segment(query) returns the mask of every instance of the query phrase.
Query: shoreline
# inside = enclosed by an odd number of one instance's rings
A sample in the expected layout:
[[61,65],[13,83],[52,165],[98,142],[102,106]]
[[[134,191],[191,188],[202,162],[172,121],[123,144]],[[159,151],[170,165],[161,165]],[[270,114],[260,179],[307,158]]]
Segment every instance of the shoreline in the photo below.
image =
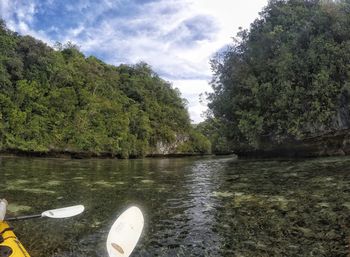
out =
[[106,152],[97,154],[92,152],[80,152],[58,151],[39,152],[35,151],[25,151],[14,149],[10,150],[0,150],[0,157],[25,157],[44,158],[67,159],[116,159],[120,160],[139,159],[148,159],[175,158],[196,157],[217,156],[228,155],[232,155],[232,153],[228,154],[213,154],[191,153],[180,153],[158,154],[148,154],[142,157],[132,156],[128,158],[123,158],[119,155],[114,154]]
[[236,150],[236,154],[242,159],[259,158],[265,159],[266,158],[278,158],[278,157],[295,159],[308,158],[328,157],[335,156],[350,156],[350,129],[345,129],[343,130],[333,131],[319,135],[310,136],[301,140],[292,140],[279,144],[274,144],[267,140],[268,141],[263,142],[259,149],[253,150]]

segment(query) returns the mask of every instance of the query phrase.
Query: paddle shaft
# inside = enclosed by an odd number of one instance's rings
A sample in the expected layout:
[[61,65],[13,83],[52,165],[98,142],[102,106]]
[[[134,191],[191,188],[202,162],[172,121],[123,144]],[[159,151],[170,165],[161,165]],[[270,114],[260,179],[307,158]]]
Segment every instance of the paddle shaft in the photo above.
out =
[[5,218],[5,221],[13,221],[24,220],[37,218],[41,218],[42,216],[42,214],[37,214],[35,215],[20,216],[18,217]]
[[75,216],[83,212],[84,210],[84,206],[82,205],[75,205],[77,206],[73,206],[62,208],[56,209],[44,211],[44,212],[40,214],[23,216],[17,217],[5,218],[5,221],[11,221],[24,220],[38,218],[44,217],[51,218],[66,218]]

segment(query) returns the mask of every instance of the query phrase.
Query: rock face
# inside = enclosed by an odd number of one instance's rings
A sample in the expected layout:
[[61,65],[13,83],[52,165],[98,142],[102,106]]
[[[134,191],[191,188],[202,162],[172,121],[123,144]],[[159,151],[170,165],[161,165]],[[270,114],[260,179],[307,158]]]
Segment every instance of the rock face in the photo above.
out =
[[235,152],[239,157],[258,158],[286,157],[290,158],[301,157],[310,157],[333,156],[350,155],[350,129],[346,129],[333,132],[325,133],[325,134],[313,137],[309,137],[299,141],[291,140],[282,144],[270,144],[266,142],[257,150],[236,150]]
[[169,155],[178,153],[177,152],[177,149],[179,145],[183,144],[184,142],[188,140],[188,136],[182,135],[176,135],[176,138],[174,142],[173,143],[169,143],[161,141],[158,141],[156,145],[156,148],[150,151],[147,155],[148,156],[168,155]]
[[[84,159],[93,158],[121,158],[123,157],[107,152],[97,153],[86,151],[76,151],[72,149],[58,150],[52,149],[49,151],[43,152],[27,151],[23,151],[15,149],[9,149],[1,151],[0,149],[0,154],[7,155],[7,154],[19,156],[49,157],[62,158]],[[197,153],[186,153],[178,152],[178,147],[182,144],[189,140],[189,136],[181,134],[182,135],[176,135],[175,141],[171,143],[163,142],[165,141],[158,141],[155,147],[148,152],[145,157],[175,157],[198,156],[202,156],[207,154]],[[135,158],[130,156],[129,158]]]

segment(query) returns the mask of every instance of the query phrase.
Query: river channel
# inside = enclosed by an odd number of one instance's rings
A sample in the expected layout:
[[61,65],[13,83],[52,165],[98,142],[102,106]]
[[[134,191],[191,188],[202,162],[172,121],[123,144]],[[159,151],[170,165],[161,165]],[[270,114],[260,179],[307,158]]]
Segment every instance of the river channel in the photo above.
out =
[[294,160],[238,160],[232,157],[218,158],[210,157],[198,158],[124,160],[83,160],[0,157],[0,198],[6,198],[9,202],[9,216],[40,213],[45,210],[79,204],[85,205],[87,211],[76,217],[62,220],[46,219],[19,221],[12,223],[19,238],[33,257],[88,257],[106,256],[105,243],[109,228],[117,216],[129,206],[136,205],[142,209],[145,219],[144,231],[132,256],[148,257],[159,256],[222,256],[226,257],[287,256],[349,256],[350,232],[350,158],[346,157]]

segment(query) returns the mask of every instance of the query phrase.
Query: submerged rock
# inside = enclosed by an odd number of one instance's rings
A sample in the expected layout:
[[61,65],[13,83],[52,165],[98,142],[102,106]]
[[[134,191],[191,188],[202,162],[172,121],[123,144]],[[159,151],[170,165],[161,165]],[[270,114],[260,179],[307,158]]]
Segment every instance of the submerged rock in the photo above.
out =
[[28,211],[32,209],[33,208],[29,206],[21,205],[14,203],[10,203],[7,208],[10,213],[16,214],[21,212]]
[[235,194],[234,193],[228,192],[227,191],[223,192],[218,192],[214,191],[212,194],[212,196],[217,197],[231,197]]

